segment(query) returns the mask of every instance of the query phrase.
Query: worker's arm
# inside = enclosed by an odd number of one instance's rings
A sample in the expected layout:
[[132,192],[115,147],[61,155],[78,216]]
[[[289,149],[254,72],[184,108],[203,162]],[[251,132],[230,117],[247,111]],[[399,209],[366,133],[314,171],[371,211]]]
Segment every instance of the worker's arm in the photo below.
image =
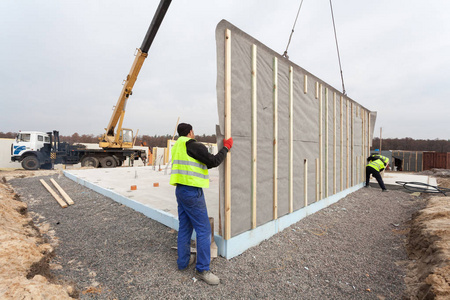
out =
[[228,148],[224,146],[216,155],[209,153],[205,145],[192,139],[186,142],[187,154],[192,157],[205,164],[208,169],[216,167],[220,165],[224,160],[228,152]]

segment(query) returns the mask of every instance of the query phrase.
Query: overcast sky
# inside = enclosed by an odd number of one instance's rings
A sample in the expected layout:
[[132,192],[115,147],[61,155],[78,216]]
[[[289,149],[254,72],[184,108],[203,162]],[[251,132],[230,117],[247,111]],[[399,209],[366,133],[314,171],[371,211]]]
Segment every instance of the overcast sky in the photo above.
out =
[[[0,111],[0,131],[37,130],[42,131],[59,130],[62,135],[81,134],[102,134],[108,123],[122,87],[122,82],[130,70],[136,48],[140,47],[160,0],[108,0],[46,1],[2,0],[0,4]],[[450,1],[386,0],[372,1],[350,0],[334,0],[333,5],[345,85],[348,96],[368,109],[378,112],[374,136],[379,136],[382,126],[383,138],[450,139],[450,23],[449,19]],[[193,124],[196,134],[213,134],[218,120],[216,98],[216,61],[215,28],[220,19],[225,19],[280,54],[284,52],[301,0],[173,0],[140,73],[127,106],[124,126],[145,135],[173,134],[178,116],[181,121]],[[304,0],[288,52],[291,61],[338,89],[342,89],[330,10],[329,0]]]

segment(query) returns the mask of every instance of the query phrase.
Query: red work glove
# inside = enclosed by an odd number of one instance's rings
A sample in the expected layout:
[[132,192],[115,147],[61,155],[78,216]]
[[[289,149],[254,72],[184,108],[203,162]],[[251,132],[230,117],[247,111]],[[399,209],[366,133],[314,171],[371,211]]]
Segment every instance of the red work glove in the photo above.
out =
[[231,136],[229,139],[224,139],[223,142],[224,147],[225,147],[229,150],[231,149],[233,144],[233,140]]

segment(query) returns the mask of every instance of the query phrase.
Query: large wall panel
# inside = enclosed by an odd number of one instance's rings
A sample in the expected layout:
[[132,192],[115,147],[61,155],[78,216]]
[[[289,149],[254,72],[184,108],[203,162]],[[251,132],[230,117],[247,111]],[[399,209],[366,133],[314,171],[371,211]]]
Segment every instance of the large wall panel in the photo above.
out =
[[[376,115],[302,68],[272,50],[223,19],[216,28],[217,53],[217,91],[219,120],[218,143],[227,131],[234,138],[234,146],[226,158],[231,165],[230,173],[226,174],[226,168],[221,165],[220,202],[221,235],[228,239],[274,220],[361,183],[363,179],[364,161],[368,153]],[[231,184],[228,190],[225,184],[225,179],[229,174]],[[226,115],[225,105],[231,105],[231,115]],[[227,104],[227,94],[231,94],[231,101]],[[232,118],[228,129],[226,119]]]

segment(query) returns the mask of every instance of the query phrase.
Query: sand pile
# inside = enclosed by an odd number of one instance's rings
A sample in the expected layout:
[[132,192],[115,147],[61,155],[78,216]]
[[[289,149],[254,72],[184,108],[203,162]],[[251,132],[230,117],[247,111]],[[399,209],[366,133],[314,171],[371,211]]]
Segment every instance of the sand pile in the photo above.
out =
[[409,255],[411,259],[415,260],[415,265],[406,280],[412,295],[416,295],[418,299],[450,299],[450,212],[449,197],[441,196],[431,197],[426,208],[418,212],[414,215],[409,238]]
[[73,288],[59,285],[51,283],[52,279],[49,268],[49,261],[52,255],[53,247],[43,241],[41,233],[34,225],[27,213],[27,205],[23,203],[10,187],[5,182],[4,177],[0,184],[0,299],[73,299],[68,295],[73,293]]

